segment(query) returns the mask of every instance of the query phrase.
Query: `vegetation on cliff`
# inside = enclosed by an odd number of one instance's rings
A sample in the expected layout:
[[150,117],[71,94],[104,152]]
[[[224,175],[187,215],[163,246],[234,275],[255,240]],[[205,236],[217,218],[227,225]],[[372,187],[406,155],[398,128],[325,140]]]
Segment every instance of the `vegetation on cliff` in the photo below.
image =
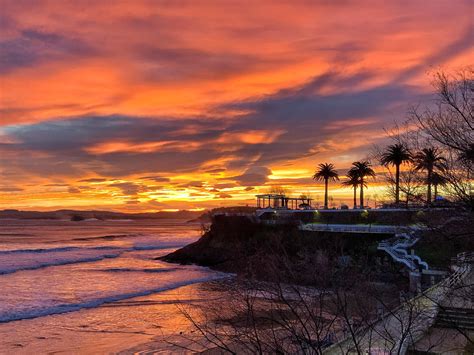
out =
[[[248,278],[262,279],[272,281],[288,281],[304,284],[320,284],[320,273],[331,273],[336,277],[339,272],[348,273],[350,269],[355,272],[367,274],[367,277],[378,277],[377,272],[382,266],[375,260],[377,253],[376,247],[378,242],[387,237],[375,234],[364,235],[337,233],[325,233],[303,232],[297,229],[295,224],[289,224],[274,226],[255,223],[243,216],[214,216],[212,225],[204,231],[202,238],[195,242],[161,258],[165,261],[186,264],[192,263],[222,271],[235,273]],[[391,273],[385,272],[386,277]]]

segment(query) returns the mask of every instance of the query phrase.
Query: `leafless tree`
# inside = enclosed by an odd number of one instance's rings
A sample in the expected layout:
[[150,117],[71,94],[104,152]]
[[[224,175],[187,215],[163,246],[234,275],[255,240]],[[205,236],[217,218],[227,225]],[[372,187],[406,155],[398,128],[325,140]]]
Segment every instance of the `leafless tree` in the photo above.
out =
[[[424,195],[425,187],[424,182],[425,180],[421,173],[415,170],[412,166],[408,166],[404,171],[400,172],[399,185],[400,191],[404,197],[403,199],[406,207],[408,207],[410,203],[424,203]],[[387,188],[387,194],[391,200],[395,200],[396,194],[396,179],[392,171],[388,168],[385,175],[385,179],[388,183]]]
[[451,196],[472,208],[474,204],[474,197],[472,191],[472,181],[474,169],[474,70],[471,66],[452,73],[439,71],[434,74],[432,84],[436,92],[436,96],[431,104],[413,107],[409,110],[409,119],[407,125],[416,127],[405,132],[402,139],[410,144],[420,146],[431,146],[436,143],[448,159],[445,177],[448,182],[447,186]]
[[[446,182],[443,188],[451,200],[459,202],[470,208],[474,207],[474,197],[472,189],[472,181],[474,173],[474,119],[473,115],[474,109],[474,71],[472,67],[467,67],[452,73],[440,71],[434,73],[432,83],[434,90],[433,100],[409,108],[408,119],[402,123],[396,123],[390,128],[385,130],[387,137],[391,139],[393,143],[402,145],[415,154],[428,147],[438,149],[446,159],[442,177]],[[383,156],[383,147],[374,147],[372,155],[377,160]],[[392,173],[388,172],[388,183],[393,184]]]
[[468,67],[451,74],[443,71],[434,72],[432,84],[437,96],[432,105],[419,106],[411,108],[410,115],[412,120],[421,130],[426,136],[435,141],[440,145],[454,150],[461,156],[468,159],[473,163],[474,159],[473,153],[474,147],[474,108],[473,104],[474,86],[474,67]]
[[387,300],[377,300],[393,293],[393,289],[387,291],[375,290],[374,285],[370,287],[359,278],[344,277],[344,284],[334,285],[330,288],[303,287],[281,282],[261,282],[254,280],[246,280],[234,285],[219,302],[210,302],[196,310],[183,306],[182,311],[201,336],[201,347],[220,350],[226,353],[236,353],[255,354],[271,353],[284,354],[288,353],[321,354],[331,344],[340,340],[349,339],[351,345],[360,353],[364,351],[359,345],[359,333],[362,328],[371,325],[377,318],[377,306],[387,306]]
[[[449,325],[451,332],[444,331],[445,328],[436,328],[436,336],[430,336],[429,328],[435,326],[439,310],[462,306],[459,300],[468,300],[473,289],[471,284],[460,282],[454,285],[439,285],[429,289],[416,297],[406,296],[397,300],[393,287],[382,287],[347,269],[347,274],[331,273],[330,287],[305,287],[277,281],[267,282],[246,279],[233,284],[220,299],[206,303],[198,308],[182,307],[182,312],[193,325],[201,337],[197,341],[202,349],[213,349],[219,353],[244,354],[288,353],[323,354],[329,349],[330,353],[349,353],[365,354],[368,349],[383,349],[393,354],[402,354],[409,346],[426,351],[433,350],[446,343],[453,334],[459,334],[467,345],[472,343],[469,332],[455,324]],[[328,276],[319,276],[318,282],[329,281],[320,279]]]
[[275,185],[270,187],[269,192],[271,194],[286,195],[290,192],[284,187],[279,185]]

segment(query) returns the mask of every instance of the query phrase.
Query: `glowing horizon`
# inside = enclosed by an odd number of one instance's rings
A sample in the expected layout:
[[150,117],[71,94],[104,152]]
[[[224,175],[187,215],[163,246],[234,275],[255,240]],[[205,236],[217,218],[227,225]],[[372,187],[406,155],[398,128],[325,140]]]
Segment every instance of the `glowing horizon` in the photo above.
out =
[[[1,4],[0,29],[0,209],[50,210],[59,208],[104,209],[128,212],[189,209],[197,210],[223,206],[252,204],[256,193],[265,193],[274,185],[282,186],[293,195],[308,193],[322,202],[324,185],[311,180],[318,162],[332,162],[343,176],[352,161],[364,159],[373,144],[387,142],[382,129],[404,118],[408,105],[429,100],[432,91],[428,72],[439,67],[456,68],[469,64],[473,59],[471,5],[469,1],[416,1],[391,3],[373,2],[364,6],[355,1],[305,1],[175,2],[145,1],[92,2],[72,1],[48,2],[3,0]],[[334,182],[329,190],[336,203],[351,203],[352,190]],[[370,183],[366,195],[382,199],[383,181]]]

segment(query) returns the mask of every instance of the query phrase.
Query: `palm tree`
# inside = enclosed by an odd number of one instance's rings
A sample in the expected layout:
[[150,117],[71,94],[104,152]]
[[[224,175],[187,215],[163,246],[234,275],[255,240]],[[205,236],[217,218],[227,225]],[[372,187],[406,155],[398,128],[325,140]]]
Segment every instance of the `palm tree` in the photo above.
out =
[[364,179],[367,177],[371,177],[375,178],[376,175],[374,170],[371,167],[371,163],[367,161],[361,161],[363,162],[358,161],[353,163],[353,167],[350,170],[350,174],[354,174],[359,177],[360,195],[360,208],[364,208],[364,193],[363,195],[364,189],[363,191],[365,185],[366,187],[366,182]]
[[328,183],[330,179],[334,181],[339,180],[339,176],[333,164],[329,163],[322,163],[318,165],[318,168],[315,173],[313,177],[314,180],[320,181],[324,181],[325,183],[325,187],[324,208],[328,210]]
[[354,171],[350,170],[347,174],[347,180],[342,183],[343,185],[351,187],[354,189],[353,202],[353,208],[356,209],[357,207],[357,189],[360,184],[360,180],[358,176]]
[[437,148],[430,147],[432,148],[424,148],[414,156],[415,168],[418,171],[422,170],[427,172],[427,177],[426,181],[427,185],[427,203],[430,204],[432,195],[431,191],[432,181],[432,176],[436,169],[442,172],[446,169],[446,159],[442,156]]
[[412,161],[412,157],[410,152],[408,148],[402,144],[398,143],[393,145],[389,145],[386,150],[382,155],[380,161],[382,165],[387,167],[390,165],[395,166],[396,170],[395,177],[395,191],[396,199],[395,203],[398,205],[400,200],[399,196],[400,194],[400,167],[403,163]]
[[439,173],[435,171],[434,173],[433,171],[431,178],[431,182],[434,188],[434,199],[435,201],[438,196],[438,186],[443,186],[447,185],[448,181],[448,179]]

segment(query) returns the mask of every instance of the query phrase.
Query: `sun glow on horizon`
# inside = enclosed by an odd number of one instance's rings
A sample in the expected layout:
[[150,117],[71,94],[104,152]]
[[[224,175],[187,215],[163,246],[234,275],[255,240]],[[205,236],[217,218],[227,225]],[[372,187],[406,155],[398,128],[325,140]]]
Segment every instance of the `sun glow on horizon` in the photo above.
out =
[[[429,3],[419,0],[408,3],[380,2],[361,7],[357,2],[298,1],[286,2],[260,1],[241,6],[234,2],[215,3],[167,2],[130,1],[119,4],[108,2],[32,2],[27,4],[11,0],[3,0],[0,38],[0,208],[37,209],[88,208],[135,212],[145,211],[202,210],[215,207],[253,204],[255,194],[268,192],[274,186],[282,187],[293,195],[308,193],[322,202],[323,184],[312,179],[317,163],[333,162],[342,177],[353,161],[366,159],[373,144],[385,144],[384,128],[405,117],[407,106],[430,98],[430,79],[426,72],[439,66],[458,67],[470,63],[474,54],[469,2],[461,0]],[[351,204],[352,191],[338,183],[331,183],[331,194],[335,203]],[[382,201],[386,189],[381,178],[383,169],[377,166],[378,180],[369,182],[367,194]]]

